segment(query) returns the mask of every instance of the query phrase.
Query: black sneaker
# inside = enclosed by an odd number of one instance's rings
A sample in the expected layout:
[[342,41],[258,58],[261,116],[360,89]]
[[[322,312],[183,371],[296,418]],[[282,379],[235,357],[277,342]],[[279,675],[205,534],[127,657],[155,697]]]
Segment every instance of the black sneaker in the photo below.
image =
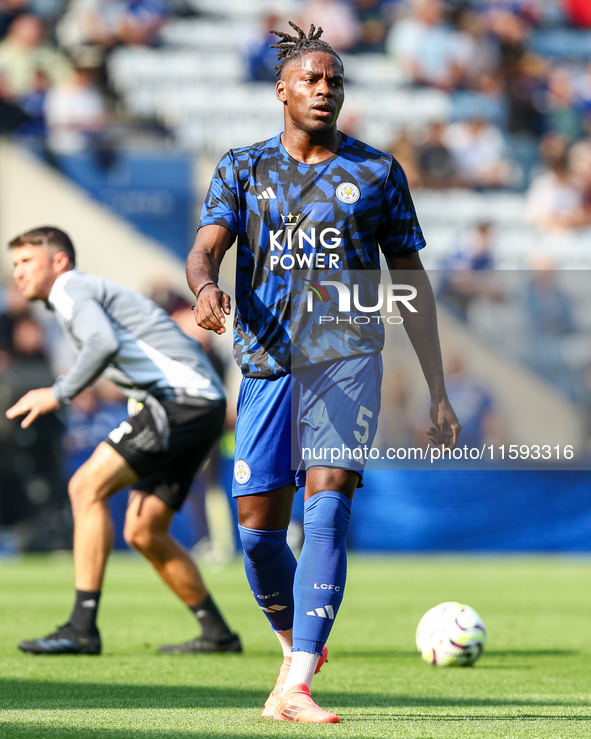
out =
[[28,641],[23,641],[17,646],[21,651],[34,654],[78,654],[97,655],[101,653],[101,640],[99,634],[93,635],[84,634],[76,630],[71,624],[68,623],[58,628],[56,632],[40,639]]
[[228,652],[238,653],[242,652],[241,640],[237,634],[231,634],[228,638],[220,641],[215,641],[203,636],[190,641],[175,645],[164,645],[158,648],[158,652],[175,653],[205,653]]

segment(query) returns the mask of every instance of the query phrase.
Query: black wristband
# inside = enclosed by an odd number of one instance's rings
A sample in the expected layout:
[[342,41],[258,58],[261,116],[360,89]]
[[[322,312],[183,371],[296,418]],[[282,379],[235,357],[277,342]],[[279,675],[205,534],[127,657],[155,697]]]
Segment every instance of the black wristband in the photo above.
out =
[[[196,301],[203,289],[209,285],[213,285],[217,288],[218,287],[213,281],[209,281],[202,285],[199,289],[195,295]],[[195,306],[191,307],[194,308]]]

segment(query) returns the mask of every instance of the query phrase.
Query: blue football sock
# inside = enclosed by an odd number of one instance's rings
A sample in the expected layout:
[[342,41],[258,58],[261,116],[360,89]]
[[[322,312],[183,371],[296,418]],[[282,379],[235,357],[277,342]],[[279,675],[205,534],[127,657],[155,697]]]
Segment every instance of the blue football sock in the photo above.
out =
[[274,631],[284,631],[292,628],[294,611],[293,586],[297,562],[287,543],[287,529],[272,531],[255,530],[239,526],[240,536],[244,551],[245,572],[252,592],[259,606],[267,617]]
[[294,585],[295,609],[293,632],[293,651],[302,651],[320,654],[327,640],[343,596],[346,578],[347,557],[346,552],[346,541],[351,511],[351,501],[339,492],[323,491],[312,496],[304,505],[304,524],[305,540],[299,561]]

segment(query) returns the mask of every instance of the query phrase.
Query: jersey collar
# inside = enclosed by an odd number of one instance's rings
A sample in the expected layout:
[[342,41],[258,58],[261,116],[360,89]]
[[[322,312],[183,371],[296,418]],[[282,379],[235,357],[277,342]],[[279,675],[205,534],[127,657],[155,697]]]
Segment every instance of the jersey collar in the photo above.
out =
[[278,145],[284,159],[301,167],[312,167],[323,166],[335,160],[340,154],[342,149],[345,147],[348,136],[340,131],[341,139],[337,152],[331,156],[319,162],[311,163],[304,163],[300,162],[290,155],[285,148],[281,140],[282,134],[278,135]]
[[54,308],[54,304],[53,300],[58,292],[62,290],[70,279],[79,272],[77,267],[58,276],[51,287],[47,300],[47,305],[52,309]]

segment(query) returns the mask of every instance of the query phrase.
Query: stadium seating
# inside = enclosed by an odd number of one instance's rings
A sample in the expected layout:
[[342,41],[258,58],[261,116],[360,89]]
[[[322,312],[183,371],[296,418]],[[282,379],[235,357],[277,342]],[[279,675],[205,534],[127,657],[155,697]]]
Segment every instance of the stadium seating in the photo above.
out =
[[[237,3],[232,0],[191,0],[190,5],[200,14],[193,18],[171,18],[162,31],[162,44],[159,48],[120,47],[111,54],[108,67],[111,82],[130,114],[139,119],[157,120],[170,128],[178,145],[218,158],[225,150],[269,137],[281,129],[282,111],[274,96],[272,83],[247,82],[245,50],[256,37],[262,15],[277,10],[283,15],[298,8],[298,3],[276,3],[271,0],[253,0]],[[419,131],[432,121],[452,121],[479,114],[500,125],[506,114],[502,102],[463,90],[450,94],[434,88],[410,88],[401,69],[391,57],[375,53],[343,54],[347,79],[347,95],[342,117],[359,138],[385,150],[402,131]],[[425,257],[430,266],[436,266],[458,231],[482,220],[494,224],[496,265],[502,268],[527,268],[532,254],[543,252],[559,254],[560,267],[585,267],[591,263],[591,253],[584,233],[557,237],[536,233],[524,220],[525,205],[523,195],[517,192],[484,192],[453,190],[441,192],[417,191],[416,202],[431,246]],[[590,33],[559,27],[535,31],[530,47],[554,57],[567,55],[583,60],[591,55]],[[525,189],[536,161],[537,149],[518,139],[509,143],[514,168],[513,187]]]
[[[134,47],[121,47],[110,56],[109,71],[113,86],[122,97],[129,111],[139,118],[156,118],[173,128],[179,141],[217,153],[247,141],[237,143],[233,135],[235,127],[222,125],[233,118],[252,123],[253,130],[259,130],[253,140],[263,139],[268,130],[270,135],[280,127],[282,114],[270,84],[260,83],[245,84],[244,62],[236,45],[219,48],[215,43],[209,48],[207,44],[200,48],[179,48],[145,49]],[[381,58],[365,54],[363,59],[352,57],[352,82],[347,91],[347,99],[343,115],[352,114],[360,118],[359,136],[381,147],[388,147],[394,134],[407,127],[422,126],[432,120],[446,120],[451,117],[453,106],[451,98],[441,91],[429,89],[413,90],[400,88],[400,72],[393,64]],[[391,85],[392,93],[386,96],[380,95],[379,86],[387,83]],[[206,134],[195,137],[195,130],[205,130]],[[225,29],[215,24],[206,28]]]

